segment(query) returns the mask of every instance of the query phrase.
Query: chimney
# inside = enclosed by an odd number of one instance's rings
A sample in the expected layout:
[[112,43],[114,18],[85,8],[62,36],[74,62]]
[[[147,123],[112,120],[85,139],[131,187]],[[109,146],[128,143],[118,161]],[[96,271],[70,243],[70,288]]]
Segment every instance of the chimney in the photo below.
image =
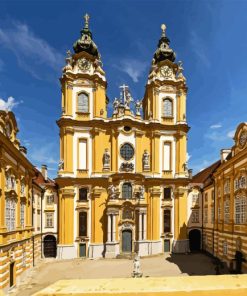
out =
[[45,180],[46,182],[48,178],[47,173],[47,165],[44,165],[44,163],[41,167],[41,172]]
[[231,151],[231,149],[221,149],[221,162],[222,164],[225,160],[226,162],[226,159],[228,155]]
[[192,179],[192,176],[193,170],[191,169],[188,170],[189,178],[190,179]]

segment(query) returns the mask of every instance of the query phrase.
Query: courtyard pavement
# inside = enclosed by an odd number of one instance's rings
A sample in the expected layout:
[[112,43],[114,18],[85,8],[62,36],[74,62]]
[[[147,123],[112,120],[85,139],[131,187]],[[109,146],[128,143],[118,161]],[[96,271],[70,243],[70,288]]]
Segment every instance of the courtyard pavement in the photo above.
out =
[[[26,277],[22,279],[17,288],[12,291],[10,295],[28,296],[48,286],[61,279],[76,279],[121,278],[119,277],[125,278],[130,277],[133,270],[133,260],[123,259],[99,259],[95,260],[85,259],[62,260],[50,259],[43,259],[37,266],[32,269]],[[140,259],[141,269],[143,273],[143,277],[180,276],[201,275],[211,275],[215,274],[215,268],[210,257],[201,253],[185,255],[183,254],[172,254],[166,257],[162,255]]]

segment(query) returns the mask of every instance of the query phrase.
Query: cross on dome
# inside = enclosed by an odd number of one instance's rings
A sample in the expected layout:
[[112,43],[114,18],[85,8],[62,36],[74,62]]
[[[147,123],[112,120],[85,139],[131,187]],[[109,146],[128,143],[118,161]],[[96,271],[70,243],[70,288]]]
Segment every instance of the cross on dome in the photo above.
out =
[[166,25],[164,24],[162,24],[161,27],[162,33],[162,37],[163,37],[167,36],[165,34],[166,29]]
[[85,23],[84,28],[88,29],[89,27],[89,22],[90,16],[86,13],[84,17]]

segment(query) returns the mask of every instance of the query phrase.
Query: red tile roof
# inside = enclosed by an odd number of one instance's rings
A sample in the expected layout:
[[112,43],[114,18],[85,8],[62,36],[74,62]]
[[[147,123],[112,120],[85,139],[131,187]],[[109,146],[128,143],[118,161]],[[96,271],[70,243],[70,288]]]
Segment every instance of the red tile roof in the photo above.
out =
[[48,178],[46,181],[45,179],[41,172],[36,168],[34,168],[35,174],[35,178],[34,176],[33,181],[36,185],[40,186],[43,185],[47,186],[51,186],[55,187],[56,185],[55,181]]
[[220,165],[221,163],[221,161],[219,160],[217,161],[208,167],[198,173],[194,176],[192,178],[192,182],[190,183],[203,183],[204,185],[208,185],[213,181],[212,176],[213,174]]

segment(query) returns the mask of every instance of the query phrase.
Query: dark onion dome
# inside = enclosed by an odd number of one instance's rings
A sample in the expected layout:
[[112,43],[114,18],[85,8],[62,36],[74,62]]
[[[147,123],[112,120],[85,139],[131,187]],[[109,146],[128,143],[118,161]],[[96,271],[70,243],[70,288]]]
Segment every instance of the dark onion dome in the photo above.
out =
[[169,47],[170,41],[166,35],[165,34],[166,27],[163,23],[161,26],[162,31],[162,35],[158,43],[158,47],[154,54],[153,61],[155,63],[157,63],[164,60],[169,60],[172,62],[174,62],[176,57],[176,55],[174,51]]
[[84,28],[81,31],[81,37],[75,42],[73,46],[75,53],[86,52],[91,55],[99,59],[100,59],[100,55],[98,51],[98,49],[96,45],[92,39],[92,34],[90,30],[89,29],[89,15],[87,14],[84,16],[85,22]]

